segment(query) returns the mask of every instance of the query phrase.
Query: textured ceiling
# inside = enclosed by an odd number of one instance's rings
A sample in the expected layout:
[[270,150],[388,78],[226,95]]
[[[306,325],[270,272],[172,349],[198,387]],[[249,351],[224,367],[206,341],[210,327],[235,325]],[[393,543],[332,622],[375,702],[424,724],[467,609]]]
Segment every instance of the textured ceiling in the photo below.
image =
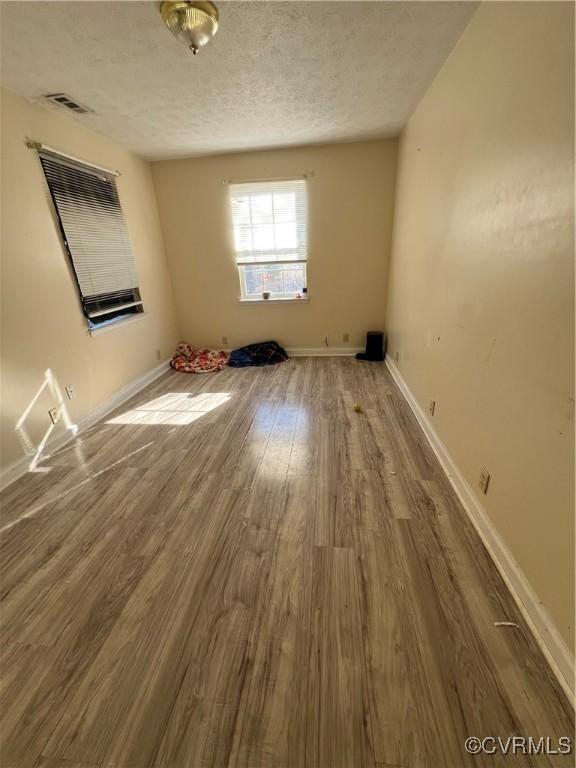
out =
[[2,85],[33,100],[47,93],[64,92],[95,110],[93,114],[71,117],[116,140],[137,153],[151,159],[207,154],[236,150],[353,140],[397,134],[430,84],[478,5],[465,2],[219,2],[220,28],[214,40],[195,57],[164,28],[156,2],[92,2],[1,2]]

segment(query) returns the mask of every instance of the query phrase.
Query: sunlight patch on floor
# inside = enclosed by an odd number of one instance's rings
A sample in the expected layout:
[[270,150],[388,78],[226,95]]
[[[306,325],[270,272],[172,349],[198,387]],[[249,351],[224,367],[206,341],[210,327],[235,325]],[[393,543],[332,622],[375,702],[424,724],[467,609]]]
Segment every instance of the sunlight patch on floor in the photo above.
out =
[[125,424],[183,426],[188,425],[199,419],[207,413],[227,402],[231,397],[230,393],[203,393],[193,396],[189,393],[169,393],[140,405],[109,420],[107,424]]

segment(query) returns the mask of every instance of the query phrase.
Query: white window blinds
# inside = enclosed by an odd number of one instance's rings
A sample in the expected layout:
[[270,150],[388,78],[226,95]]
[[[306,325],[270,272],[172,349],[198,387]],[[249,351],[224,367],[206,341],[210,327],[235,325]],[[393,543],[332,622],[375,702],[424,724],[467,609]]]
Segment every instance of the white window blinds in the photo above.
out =
[[236,256],[239,264],[245,263],[295,261],[305,261],[307,257],[307,227],[306,182],[301,179],[283,181],[230,184],[230,192]]
[[74,162],[53,154],[40,152],[40,159],[59,221],[64,243],[75,273],[85,313],[92,323],[106,321],[117,316],[143,310],[138,285],[138,276],[126,226],[122,212],[114,177],[100,170]]

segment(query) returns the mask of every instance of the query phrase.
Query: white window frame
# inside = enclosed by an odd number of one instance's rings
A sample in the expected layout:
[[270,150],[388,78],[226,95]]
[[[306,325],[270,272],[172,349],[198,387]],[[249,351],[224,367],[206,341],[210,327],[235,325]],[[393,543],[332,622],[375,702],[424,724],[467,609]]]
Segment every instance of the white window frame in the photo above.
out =
[[[307,300],[308,295],[307,274],[308,249],[307,234],[308,217],[306,181],[303,177],[280,180],[269,180],[235,183],[230,183],[229,191],[236,259],[239,276],[241,301],[249,303],[269,300],[273,302]],[[260,269],[268,269],[268,276],[264,272],[261,278],[262,292],[248,292],[247,273]],[[276,267],[281,274],[284,286],[281,291],[269,290],[269,299],[265,299],[264,294],[267,290],[266,279],[271,280]],[[291,266],[301,273],[298,287],[285,288],[285,282]],[[270,204],[259,221],[254,202],[258,197],[263,198],[272,197]],[[273,242],[257,247],[258,232],[261,236],[265,229]],[[282,236],[282,226],[285,236],[293,242],[290,246],[279,247],[278,241]],[[286,206],[286,196],[294,196],[293,203]],[[282,212],[282,196],[285,208]],[[290,210],[293,204],[293,219]]]

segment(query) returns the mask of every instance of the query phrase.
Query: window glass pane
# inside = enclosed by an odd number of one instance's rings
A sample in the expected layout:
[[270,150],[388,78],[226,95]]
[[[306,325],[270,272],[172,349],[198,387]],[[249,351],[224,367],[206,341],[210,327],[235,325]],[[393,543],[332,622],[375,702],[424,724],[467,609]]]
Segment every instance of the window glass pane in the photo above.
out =
[[282,268],[275,265],[270,265],[263,267],[263,279],[264,291],[269,291],[274,296],[280,296],[284,295],[283,280],[283,272]]
[[243,278],[243,282],[242,286],[243,290],[243,296],[261,297],[263,290],[262,267],[249,265],[241,268]]
[[251,206],[252,222],[254,225],[261,224],[273,224],[272,194],[262,194],[260,195],[251,195]]
[[289,267],[284,267],[284,288],[286,292],[294,295],[302,292],[302,288],[306,287],[305,282],[305,264],[300,264]]
[[305,264],[298,264],[292,265],[282,264],[256,265],[250,265],[240,266],[242,295],[243,298],[261,299],[264,291],[270,292],[272,298],[295,298],[302,295],[303,288],[306,287],[306,269]]

